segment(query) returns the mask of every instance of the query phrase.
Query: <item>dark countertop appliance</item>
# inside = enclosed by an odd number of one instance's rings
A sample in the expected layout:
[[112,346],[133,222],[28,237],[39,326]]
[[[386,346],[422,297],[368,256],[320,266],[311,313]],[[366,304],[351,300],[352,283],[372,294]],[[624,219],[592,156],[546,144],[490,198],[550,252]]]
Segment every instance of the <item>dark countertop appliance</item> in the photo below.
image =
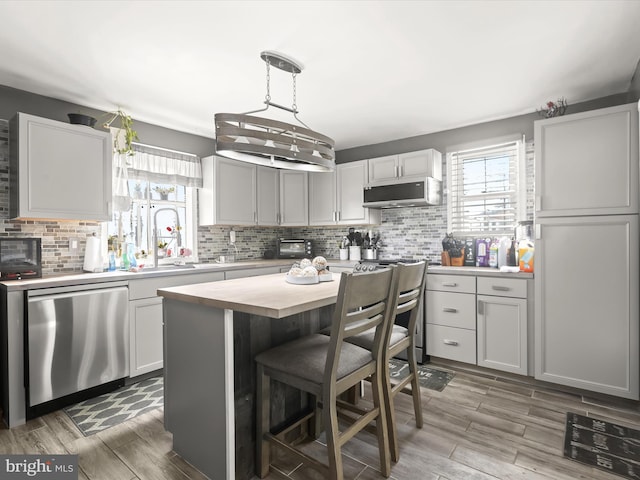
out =
[[299,239],[288,239],[280,238],[277,242],[277,258],[290,258],[294,259],[299,258],[307,258],[311,259],[313,256],[313,243],[311,240]]
[[42,277],[41,242],[41,238],[2,238],[0,241],[0,280],[12,280]]

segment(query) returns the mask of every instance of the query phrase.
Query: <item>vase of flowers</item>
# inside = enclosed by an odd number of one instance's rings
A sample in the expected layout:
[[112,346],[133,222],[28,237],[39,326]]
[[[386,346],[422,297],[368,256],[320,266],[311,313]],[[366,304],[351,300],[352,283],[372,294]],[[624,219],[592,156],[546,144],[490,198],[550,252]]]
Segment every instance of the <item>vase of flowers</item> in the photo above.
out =
[[174,192],[176,188],[172,187],[156,186],[155,188],[154,186],[154,191],[159,194],[161,200],[168,200],[168,198],[169,194]]

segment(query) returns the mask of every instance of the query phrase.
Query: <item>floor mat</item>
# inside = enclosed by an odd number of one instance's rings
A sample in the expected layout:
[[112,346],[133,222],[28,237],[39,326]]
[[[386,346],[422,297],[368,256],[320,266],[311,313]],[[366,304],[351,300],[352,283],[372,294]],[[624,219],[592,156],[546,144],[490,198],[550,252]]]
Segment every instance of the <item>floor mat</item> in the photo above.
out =
[[567,416],[565,433],[564,452],[565,457],[591,466],[595,468],[613,473],[629,479],[640,479],[640,431],[574,413],[568,412]]
[[85,436],[89,436],[138,416],[163,405],[163,376],[146,379],[137,383],[129,385],[114,391],[64,408],[64,412],[68,415]]
[[[418,372],[419,382],[421,386],[430,389],[440,391],[444,389],[454,376],[455,373],[436,369],[423,365],[418,364]],[[409,368],[407,362],[394,358],[390,362],[390,375],[393,380],[393,378],[402,379],[409,375]]]

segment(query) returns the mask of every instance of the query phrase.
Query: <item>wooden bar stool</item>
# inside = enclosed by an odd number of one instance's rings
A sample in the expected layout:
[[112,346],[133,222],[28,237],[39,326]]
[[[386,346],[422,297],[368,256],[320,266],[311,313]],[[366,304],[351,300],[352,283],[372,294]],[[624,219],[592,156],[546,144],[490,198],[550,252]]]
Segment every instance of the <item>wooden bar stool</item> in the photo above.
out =
[[[261,479],[268,475],[270,462],[270,443],[278,445],[324,473],[327,479],[343,480],[341,446],[375,419],[381,471],[386,478],[390,475],[390,464],[387,425],[385,409],[386,403],[383,398],[385,367],[384,340],[390,325],[397,276],[394,269],[385,269],[367,273],[342,272],[330,336],[315,334],[292,341],[256,355],[257,371],[256,473]],[[321,463],[298,450],[284,439],[285,433],[311,419],[316,413],[316,409],[277,432],[270,432],[270,378],[312,394],[319,400],[327,441],[328,465]],[[372,378],[373,407],[341,432],[338,424],[337,397],[368,377]],[[373,333],[372,348],[366,349],[344,341],[348,338],[371,329]]]
[[[408,327],[404,327],[390,322],[386,335],[385,367],[384,396],[387,406],[386,411],[391,457],[395,463],[399,458],[399,450],[395,418],[394,397],[410,383],[417,428],[423,428],[423,419],[421,405],[420,389],[415,351],[415,333],[419,310],[424,295],[426,262],[408,264],[399,264],[394,267],[397,272],[397,280],[396,295],[393,301],[393,307],[392,320],[402,314],[409,313]],[[389,372],[389,361],[403,351],[407,352],[409,375],[397,383],[391,384]],[[346,341],[368,349],[374,348],[374,331],[370,330],[361,334],[350,337]]]

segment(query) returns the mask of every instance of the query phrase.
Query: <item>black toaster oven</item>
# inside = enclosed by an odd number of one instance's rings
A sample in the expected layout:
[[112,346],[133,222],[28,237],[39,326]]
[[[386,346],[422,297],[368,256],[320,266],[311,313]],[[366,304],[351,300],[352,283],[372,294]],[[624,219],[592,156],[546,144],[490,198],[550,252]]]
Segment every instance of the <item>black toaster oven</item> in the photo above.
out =
[[0,238],[0,280],[9,280],[33,278],[42,278],[41,246],[41,238]]
[[313,243],[311,240],[299,239],[286,239],[280,238],[277,243],[277,254],[278,258],[313,258]]

